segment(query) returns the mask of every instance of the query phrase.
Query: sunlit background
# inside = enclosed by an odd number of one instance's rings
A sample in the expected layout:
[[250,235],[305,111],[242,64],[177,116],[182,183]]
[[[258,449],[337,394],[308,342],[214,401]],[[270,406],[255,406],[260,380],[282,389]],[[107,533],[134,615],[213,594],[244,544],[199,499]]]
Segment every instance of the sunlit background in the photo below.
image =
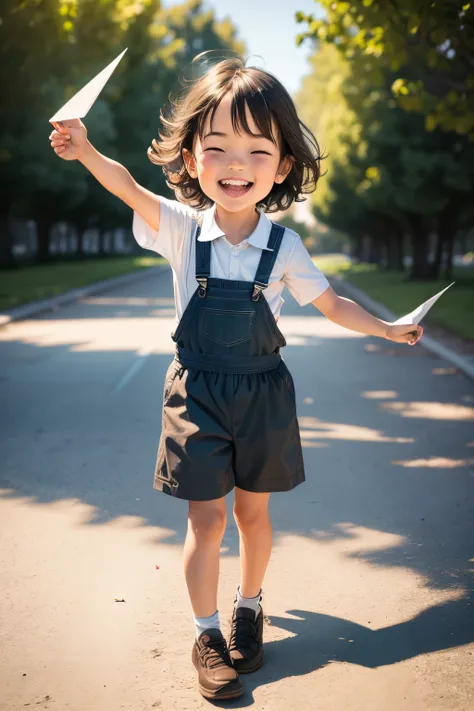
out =
[[190,0],[181,3],[170,0],[109,0],[100,3],[89,0],[26,1],[8,4],[1,12],[1,75],[4,91],[0,121],[1,248],[0,267],[3,285],[0,295],[0,308],[7,309],[103,278],[151,266],[132,237],[130,210],[95,181],[78,165],[60,160],[49,147],[50,115],[127,46],[128,52],[85,119],[90,138],[99,150],[121,161],[138,181],[153,191],[171,196],[161,170],[147,159],[146,151],[159,129],[159,112],[197,54],[211,50],[237,53],[278,76],[293,96],[301,116],[320,142],[323,174],[315,193],[275,218],[298,231],[322,271],[360,287],[397,313],[421,301],[455,279],[457,283],[426,321],[464,339],[474,340],[474,320],[468,317],[474,306],[473,172],[474,109],[472,99],[473,8],[466,2],[426,4],[422,0],[397,6],[364,0],[341,2],[305,0]]
[[[61,161],[49,147],[50,116],[127,46],[127,52],[85,120],[89,138],[99,151],[125,165],[138,182],[171,198],[161,170],[147,159],[147,149],[159,131],[159,111],[197,54],[210,50],[238,53],[278,76],[292,94],[302,118],[321,143],[323,174],[314,194],[275,219],[298,231],[315,262],[342,296],[355,286],[400,316],[455,280],[426,318],[426,333],[466,360],[474,356],[474,170],[474,20],[470,2],[384,2],[373,0],[164,0],[9,0],[0,6],[0,334],[0,523],[0,627],[2,650],[0,708],[15,711],[27,707],[93,711],[119,709],[200,709],[190,658],[192,621],[180,560],[188,522],[184,503],[151,491],[161,423],[163,381],[175,349],[170,335],[176,324],[171,272],[162,258],[139,247],[132,236],[132,210],[110,194],[78,163]],[[264,590],[266,666],[246,682],[244,705],[274,711],[293,709],[451,711],[472,708],[473,572],[474,387],[457,366],[420,345],[412,348],[351,332],[323,318],[311,304],[302,308],[286,293],[280,325],[288,343],[284,356],[293,374],[307,480],[302,487],[270,498],[275,541]],[[239,540],[228,496],[228,524],[221,548],[220,602],[224,616],[230,611],[238,579]],[[120,275],[122,279],[86,295],[77,291],[68,303],[11,323],[12,310]]]

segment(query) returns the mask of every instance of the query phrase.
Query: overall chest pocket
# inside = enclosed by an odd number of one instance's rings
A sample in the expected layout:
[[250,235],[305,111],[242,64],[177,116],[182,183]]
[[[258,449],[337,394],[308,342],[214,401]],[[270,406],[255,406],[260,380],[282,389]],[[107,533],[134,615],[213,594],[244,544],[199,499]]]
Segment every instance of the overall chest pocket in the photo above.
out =
[[237,311],[216,309],[203,307],[200,313],[200,329],[201,333],[211,340],[221,345],[228,347],[244,342],[252,338],[254,327],[255,312],[251,311]]

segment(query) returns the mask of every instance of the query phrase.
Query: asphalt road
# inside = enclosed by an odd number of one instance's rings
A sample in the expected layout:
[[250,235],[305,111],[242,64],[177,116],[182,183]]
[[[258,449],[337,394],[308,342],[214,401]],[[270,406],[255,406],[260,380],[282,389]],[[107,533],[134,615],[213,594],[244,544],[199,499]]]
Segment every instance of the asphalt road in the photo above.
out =
[[[419,346],[412,348],[348,332],[323,319],[311,305],[301,310],[288,294],[280,325],[289,342],[284,355],[294,375],[308,481],[291,492],[272,495],[270,506],[274,528],[274,547],[264,587],[266,663],[258,673],[244,677],[245,696],[221,706],[276,711],[307,710],[356,711],[467,711],[474,707],[473,663],[474,643],[474,384]],[[165,271],[35,319],[16,323],[0,330],[0,391],[2,407],[0,497],[0,710],[17,711],[27,708],[84,711],[196,709],[211,705],[198,694],[190,655],[194,631],[182,569],[182,545],[185,537],[187,504],[152,490],[153,469],[160,430],[163,377],[172,356],[170,333],[174,326],[171,274]],[[239,578],[238,539],[228,495],[229,522],[222,547],[219,607],[225,632]]]

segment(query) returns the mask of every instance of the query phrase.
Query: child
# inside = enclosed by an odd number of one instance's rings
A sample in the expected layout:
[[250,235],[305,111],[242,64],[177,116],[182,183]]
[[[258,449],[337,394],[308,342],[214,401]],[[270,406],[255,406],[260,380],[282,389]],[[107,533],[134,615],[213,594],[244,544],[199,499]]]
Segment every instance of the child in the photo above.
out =
[[[227,59],[210,68],[162,118],[164,129],[147,153],[151,161],[162,166],[179,202],[159,197],[137,184],[124,167],[98,153],[87,140],[85,127],[79,119],[66,122],[51,133],[51,146],[63,160],[78,159],[102,184],[134,210],[133,231],[139,245],[162,254],[172,266],[178,326],[173,336],[177,351],[165,377],[162,431],[154,477],[154,489],[189,501],[188,528],[184,549],[184,569],[194,616],[195,634],[192,655],[202,696],[216,700],[236,698],[244,693],[239,674],[257,670],[263,663],[261,588],[271,551],[272,529],[268,514],[269,493],[288,491],[305,481],[293,379],[279,352],[286,342],[277,325],[285,284],[301,306],[312,302],[329,320],[355,331],[413,345],[422,337],[422,327],[391,325],[372,316],[353,302],[336,295],[305,249],[298,234],[269,221],[268,212],[285,209],[315,188],[319,173],[319,153],[316,139],[298,118],[292,99],[276,78],[237,59]],[[241,581],[235,600],[228,645],[221,632],[217,604],[220,545],[226,525],[225,496],[235,487],[234,515],[240,535]]]

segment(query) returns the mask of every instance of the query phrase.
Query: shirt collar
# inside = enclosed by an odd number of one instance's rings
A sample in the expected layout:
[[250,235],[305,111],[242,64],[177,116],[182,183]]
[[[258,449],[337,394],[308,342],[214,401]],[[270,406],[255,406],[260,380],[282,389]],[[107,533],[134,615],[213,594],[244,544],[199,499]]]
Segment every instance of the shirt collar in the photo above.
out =
[[[244,241],[257,248],[274,251],[267,247],[269,237],[272,225],[271,221],[261,209],[259,209],[259,220],[252,234]],[[211,241],[225,235],[225,234],[218,225],[215,219],[215,214],[216,206],[215,203],[212,207],[204,211],[200,234],[198,238],[199,241]]]

